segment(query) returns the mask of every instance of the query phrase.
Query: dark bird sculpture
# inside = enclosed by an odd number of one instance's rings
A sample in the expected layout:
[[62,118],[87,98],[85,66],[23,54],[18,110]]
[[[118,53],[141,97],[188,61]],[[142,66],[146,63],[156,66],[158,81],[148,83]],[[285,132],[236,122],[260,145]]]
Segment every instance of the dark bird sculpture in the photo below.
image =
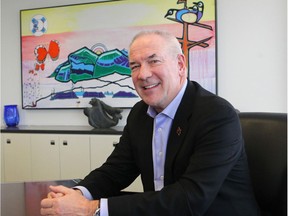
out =
[[88,103],[92,105],[92,107],[90,107],[84,108],[84,114],[88,117],[88,121],[91,126],[95,128],[109,128],[114,126],[118,124],[119,120],[119,119],[123,119],[121,114],[122,110],[117,108],[114,108],[106,104],[100,100],[96,98],[92,98],[90,102]]

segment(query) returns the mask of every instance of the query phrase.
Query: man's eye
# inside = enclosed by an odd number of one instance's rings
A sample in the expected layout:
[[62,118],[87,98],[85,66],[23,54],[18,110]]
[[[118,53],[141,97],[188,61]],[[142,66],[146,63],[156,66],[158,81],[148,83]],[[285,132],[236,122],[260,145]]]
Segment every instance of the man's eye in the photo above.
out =
[[161,62],[157,59],[152,59],[154,60],[151,60],[150,59],[149,64],[155,64]]
[[131,71],[135,71],[138,67],[139,69],[139,65],[135,65],[130,67]]

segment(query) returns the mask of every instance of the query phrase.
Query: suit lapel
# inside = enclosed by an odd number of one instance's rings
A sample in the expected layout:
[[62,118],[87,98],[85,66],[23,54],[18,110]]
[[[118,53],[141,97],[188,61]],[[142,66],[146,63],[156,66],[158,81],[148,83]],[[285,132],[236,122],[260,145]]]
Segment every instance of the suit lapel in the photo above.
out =
[[[145,177],[143,177],[143,179],[145,182],[145,191],[149,191],[154,190],[154,180],[153,164],[152,149],[152,145],[153,127],[153,119],[149,117],[147,121],[142,122],[143,126],[144,124],[145,126],[146,135],[143,137],[142,138],[140,142],[142,142],[142,152],[139,153],[142,155],[146,155],[143,158],[142,164],[143,164],[142,168],[144,173],[146,173]],[[143,157],[138,157],[141,158]]]
[[173,181],[173,174],[172,172],[173,168],[173,164],[178,151],[182,145],[190,125],[189,124],[189,119],[192,113],[193,97],[194,92],[195,92],[193,84],[189,81],[188,84],[184,94],[173,121],[167,145],[166,155],[165,168],[165,185],[170,183],[168,182]]
[[153,166],[152,147],[153,125],[153,118],[147,115],[147,110],[148,106],[142,102],[140,109],[134,117],[132,122],[136,122],[131,130],[131,135],[135,140],[137,148],[136,160],[140,167],[142,175],[141,177],[143,181],[144,191],[154,191],[154,182],[153,178],[154,178]]

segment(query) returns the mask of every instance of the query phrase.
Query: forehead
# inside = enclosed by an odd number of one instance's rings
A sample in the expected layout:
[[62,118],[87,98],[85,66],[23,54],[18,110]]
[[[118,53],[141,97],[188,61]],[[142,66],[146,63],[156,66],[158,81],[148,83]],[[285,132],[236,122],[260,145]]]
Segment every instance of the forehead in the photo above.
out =
[[143,35],[135,40],[131,45],[130,47],[129,58],[132,59],[140,57],[144,58],[153,55],[151,54],[155,54],[158,55],[156,56],[163,55],[165,51],[165,46],[164,39],[161,37],[157,35]]

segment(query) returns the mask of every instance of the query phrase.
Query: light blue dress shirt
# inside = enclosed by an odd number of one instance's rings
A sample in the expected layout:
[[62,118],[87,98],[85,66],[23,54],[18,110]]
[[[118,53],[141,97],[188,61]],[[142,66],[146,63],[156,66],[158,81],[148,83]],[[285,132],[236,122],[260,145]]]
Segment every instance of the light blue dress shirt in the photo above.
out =
[[[175,115],[184,94],[187,84],[187,79],[185,83],[180,91],[170,104],[160,113],[157,113],[154,108],[148,106],[147,114],[154,119],[153,129],[152,148],[153,159],[154,179],[154,186],[156,191],[161,190],[164,186],[164,171],[166,152],[167,144],[170,131]],[[108,211],[108,203],[107,199],[100,199],[100,216],[109,216]],[[90,192],[84,187],[79,186],[75,187],[82,191],[83,194],[87,199],[92,200],[93,198]]]
[[164,185],[164,170],[166,154],[167,143],[173,121],[178,107],[181,101],[185,91],[187,84],[187,79],[185,83],[180,91],[170,104],[160,113],[157,113],[153,108],[149,106],[148,109],[147,114],[153,118],[154,118],[153,131],[152,146],[153,144],[152,150],[153,158],[154,180],[154,185],[156,192],[162,189]]

